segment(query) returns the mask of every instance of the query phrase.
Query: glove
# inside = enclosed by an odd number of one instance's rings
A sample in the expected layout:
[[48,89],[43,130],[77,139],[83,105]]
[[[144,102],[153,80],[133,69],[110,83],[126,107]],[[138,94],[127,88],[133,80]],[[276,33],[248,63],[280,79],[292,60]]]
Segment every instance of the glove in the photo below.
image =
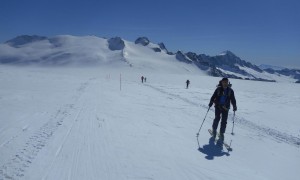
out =
[[211,107],[213,104],[213,102],[210,102],[208,106]]
[[237,107],[235,107],[237,106],[233,107],[233,111],[237,111]]

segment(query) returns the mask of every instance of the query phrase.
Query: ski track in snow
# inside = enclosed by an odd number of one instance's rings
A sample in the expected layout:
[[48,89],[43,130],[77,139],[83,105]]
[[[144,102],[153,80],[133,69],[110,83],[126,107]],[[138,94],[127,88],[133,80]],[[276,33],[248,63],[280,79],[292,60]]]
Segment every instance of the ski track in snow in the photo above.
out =
[[[247,128],[256,130],[259,134],[271,137],[277,141],[280,142],[282,142],[293,145],[293,146],[300,147],[300,138],[284,133],[274,129],[262,126],[260,126],[242,117],[235,115],[235,122],[245,126]],[[181,100],[187,103],[195,106],[199,106],[205,109],[209,108],[208,107],[207,105],[197,103],[192,101],[177,94],[174,94],[170,92],[168,92],[164,89],[157,87],[153,85],[148,84],[144,84],[144,85],[153,89],[159,91],[159,92]],[[230,113],[231,118],[233,117],[232,113],[231,115]]]
[[[89,82],[85,82],[80,85],[80,87],[76,90],[76,94],[71,99],[75,102],[71,104],[66,104],[57,110],[57,112],[46,123],[30,136],[23,147],[17,151],[17,153],[7,162],[0,167],[0,180],[9,179],[18,179],[24,177],[26,170],[34,160],[40,151],[44,148],[48,141],[53,135],[56,131],[63,123],[65,119],[69,116],[72,111],[76,111],[76,108],[74,108],[74,105],[79,99],[85,91],[85,89],[89,86]],[[21,133],[10,138],[4,143],[0,145],[0,148],[11,142],[17,136],[21,135]],[[23,127],[23,130],[26,130],[26,127]],[[89,81],[94,80],[92,77]],[[57,153],[59,155],[59,149]]]
[[[27,126],[22,127],[22,131],[21,131],[17,134],[11,137],[7,140],[5,141],[1,144],[0,145],[0,149],[3,148],[3,147],[11,142],[16,138],[20,136],[23,132],[27,131],[29,125],[25,125]],[[0,132],[2,130],[1,128]]]
[[[64,144],[65,144],[67,138],[70,134],[70,133],[72,130],[75,123],[73,122],[76,122],[78,119],[78,117],[82,111],[82,109],[80,109],[75,118],[73,121],[71,128],[67,131],[67,133],[64,138],[63,141],[63,142],[59,147],[56,152],[55,157],[52,162],[50,166],[50,169],[52,169],[52,167],[58,156],[60,154]],[[50,173],[49,169],[46,173],[46,175],[41,179],[46,179],[48,175],[49,171]]]
[[236,122],[240,123],[240,124],[245,126],[251,129],[254,129],[259,132],[259,134],[272,137],[273,138],[279,142],[282,142],[287,143],[293,145],[297,147],[300,147],[300,138],[284,133],[274,129],[262,126],[260,126],[256,124],[241,117],[237,117],[237,115],[235,118]]
[[[81,162],[81,155],[83,151],[82,147],[89,152],[88,158],[88,162],[96,167],[100,167],[103,179],[115,179],[120,176],[117,170],[125,168],[125,164],[119,163],[117,154],[109,151],[114,148],[109,142],[112,138],[110,132],[109,123],[101,116],[97,115],[96,108],[97,104],[90,104],[91,102],[87,102],[89,106],[85,106],[77,107],[78,103],[82,96],[87,94],[87,88],[91,89],[90,84],[96,78],[92,78],[81,84],[76,90],[71,99],[72,101],[62,106],[53,114],[51,118],[29,137],[23,146],[6,162],[0,168],[0,180],[9,179],[19,179],[26,178],[26,171],[31,165],[37,157],[40,151],[46,146],[50,139],[65,122],[70,121],[71,123],[57,148],[55,155],[43,174],[43,179],[56,179],[51,176],[61,175],[68,179],[74,179],[75,172],[79,171],[78,167]],[[250,129],[257,131],[259,135],[270,137],[279,142],[283,142],[294,146],[299,147],[300,143],[300,139],[296,137],[283,133],[277,130],[258,125],[242,117],[236,116],[235,119],[238,124]],[[147,84],[143,85],[165,95],[171,98],[178,99],[188,104],[196,107],[200,107],[207,110],[208,106],[204,104],[200,104],[188,98],[179,95],[168,91],[164,86],[158,86]],[[81,139],[77,140],[78,144],[74,146],[70,154],[72,162],[70,166],[67,162],[63,161],[61,156],[67,146],[70,135],[73,132],[83,132]],[[184,168],[179,168],[175,171],[182,172],[187,179],[196,179],[200,177],[194,177],[198,172],[198,168],[187,170]],[[91,143],[89,137],[93,137],[95,133],[103,135],[103,141],[95,142]],[[94,147],[101,147],[103,154],[96,158],[92,157],[93,152],[99,150]],[[154,179],[150,177],[145,177],[138,175],[126,176],[130,179]],[[68,172],[60,172],[65,170],[55,166],[58,162],[63,162],[62,166],[69,167]],[[104,155],[111,162],[98,162],[93,159],[100,159]],[[0,145],[0,149],[15,139],[15,137],[12,137]],[[200,173],[206,180],[212,178],[205,173]],[[101,128],[103,131],[92,131],[91,128]],[[180,160],[174,159],[174,164],[181,164]],[[230,176],[224,172],[217,172],[221,175]],[[28,126],[23,126],[23,131],[27,130]],[[89,119],[90,121],[83,122],[82,119]],[[210,169],[201,168],[207,171],[213,171]],[[94,174],[88,174],[89,177],[93,177]],[[71,114],[76,116],[70,119]],[[154,122],[150,122],[155,125],[160,126]],[[21,136],[21,133],[14,136]],[[233,118],[233,113],[229,115]],[[83,146],[85,142],[87,146]],[[95,178],[97,172],[95,172]]]

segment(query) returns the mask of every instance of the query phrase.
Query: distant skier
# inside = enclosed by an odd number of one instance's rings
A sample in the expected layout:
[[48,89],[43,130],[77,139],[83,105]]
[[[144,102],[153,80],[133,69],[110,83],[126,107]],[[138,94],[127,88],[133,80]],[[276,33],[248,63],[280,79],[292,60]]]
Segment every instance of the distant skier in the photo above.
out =
[[236,101],[233,89],[230,87],[231,85],[229,82],[228,78],[223,78],[219,83],[210,100],[209,107],[211,107],[215,102],[215,118],[213,122],[212,129],[213,134],[214,138],[216,137],[218,125],[222,115],[221,125],[220,130],[219,138],[220,140],[224,140],[224,135],[226,128],[227,120],[228,116],[228,112],[230,108],[230,102],[233,106],[233,111],[237,111]]
[[144,81],[144,76],[141,76],[141,80],[143,84]]
[[147,79],[145,76],[144,79],[145,83]]
[[186,82],[186,89],[188,89],[190,82],[188,79]]

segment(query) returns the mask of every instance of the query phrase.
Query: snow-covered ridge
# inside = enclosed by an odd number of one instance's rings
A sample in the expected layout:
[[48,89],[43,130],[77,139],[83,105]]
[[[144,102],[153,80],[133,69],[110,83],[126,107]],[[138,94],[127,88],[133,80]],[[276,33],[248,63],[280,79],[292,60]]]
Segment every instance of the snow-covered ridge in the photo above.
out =
[[82,37],[66,35],[61,35],[49,38],[36,36],[23,36],[7,41],[6,43],[0,44],[0,64],[27,65],[50,66],[110,66],[115,68],[124,67],[122,68],[131,67],[137,69],[148,67],[145,69],[160,71],[170,71],[175,73],[184,72],[190,73],[191,72],[203,74],[207,72],[199,71],[197,66],[177,61],[175,55],[169,55],[163,43],[158,45],[150,42],[144,43],[145,44],[131,42],[118,37],[107,39],[94,36],[82,36]]
[[60,35],[48,38],[43,36],[31,36],[26,35],[19,36],[0,45],[0,64],[26,65],[49,66],[111,66],[116,68],[123,67],[130,67],[136,69],[146,68],[151,71],[170,71],[174,73],[184,72],[189,73],[197,73],[215,76],[243,79],[265,81],[284,81],[288,78],[288,82],[294,82],[300,79],[300,71],[290,71],[286,69],[277,71],[270,69],[264,70],[257,66],[240,58],[230,51],[226,51],[216,56],[208,56],[204,54],[198,54],[191,52],[185,53],[181,51],[174,53],[168,51],[164,43],[153,43],[146,37],[140,37],[134,42],[127,41],[119,37],[115,37],[108,39],[95,36],[82,36]]

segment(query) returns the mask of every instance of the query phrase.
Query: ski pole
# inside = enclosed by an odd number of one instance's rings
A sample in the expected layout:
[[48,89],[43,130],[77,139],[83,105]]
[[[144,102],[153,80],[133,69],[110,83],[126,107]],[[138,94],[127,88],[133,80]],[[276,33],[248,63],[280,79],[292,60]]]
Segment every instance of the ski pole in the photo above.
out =
[[232,133],[230,134],[234,135],[234,131],[233,133],[234,127],[234,122],[235,116],[235,112],[234,110],[233,120]]
[[209,107],[204,118],[202,123],[197,134],[196,133],[197,137],[198,137],[201,129],[205,120],[210,108],[211,107]]

